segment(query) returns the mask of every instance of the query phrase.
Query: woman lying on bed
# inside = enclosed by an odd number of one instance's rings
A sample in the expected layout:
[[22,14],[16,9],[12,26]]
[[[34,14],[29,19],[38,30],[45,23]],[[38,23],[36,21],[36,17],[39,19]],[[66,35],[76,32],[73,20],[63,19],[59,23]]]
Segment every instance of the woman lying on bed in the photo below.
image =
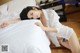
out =
[[[8,22],[6,22],[0,25],[3,28],[9,25],[9,24],[13,24],[22,20],[27,20],[27,19],[40,19],[42,23],[39,23],[39,22],[35,23],[37,26],[41,27],[42,29],[47,32],[51,32],[51,33],[57,33],[58,35],[56,35],[60,44],[69,49],[72,51],[72,53],[80,53],[80,45],[79,45],[79,42],[77,37],[76,34],[73,29],[67,26],[65,26],[63,25],[59,22],[59,17],[54,10],[48,9],[46,10],[34,6],[29,6],[23,9],[22,12],[20,13],[20,19],[17,19],[12,21],[8,21]],[[51,24],[49,28],[47,22],[49,22]],[[49,21],[46,21],[46,18],[49,18]],[[53,20],[52,22],[51,20]],[[54,16],[56,16],[54,17]],[[51,18],[52,18],[52,19]],[[51,22],[50,21],[51,21]],[[54,36],[54,35],[53,36]]]

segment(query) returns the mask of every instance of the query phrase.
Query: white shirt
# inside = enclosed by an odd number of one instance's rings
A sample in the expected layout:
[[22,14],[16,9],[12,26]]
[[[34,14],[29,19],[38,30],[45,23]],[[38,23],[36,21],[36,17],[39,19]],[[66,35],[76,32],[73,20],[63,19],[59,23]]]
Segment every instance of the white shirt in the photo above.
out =
[[59,17],[60,18],[56,12],[54,10],[50,9],[46,9],[44,10],[43,8],[43,12],[44,14],[46,19],[49,26],[50,27],[56,28],[57,29],[57,33],[53,32],[49,32],[49,35],[51,40],[57,48],[58,47],[60,46],[60,45],[57,39],[56,35],[60,35],[59,36],[68,40],[69,40],[70,37],[73,31],[73,29],[67,26],[62,25],[59,21]]

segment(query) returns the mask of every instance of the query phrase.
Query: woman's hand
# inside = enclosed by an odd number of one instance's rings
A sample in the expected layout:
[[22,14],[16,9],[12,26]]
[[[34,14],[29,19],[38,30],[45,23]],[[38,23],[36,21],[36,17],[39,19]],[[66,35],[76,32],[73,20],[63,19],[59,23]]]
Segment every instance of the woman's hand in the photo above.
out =
[[6,22],[5,22],[1,24],[0,23],[0,28],[4,28],[8,26],[10,24]]
[[45,30],[45,28],[42,23],[38,22],[35,23],[35,24],[40,27],[44,30]]
[[38,22],[34,23],[38,26],[43,26],[42,23]]

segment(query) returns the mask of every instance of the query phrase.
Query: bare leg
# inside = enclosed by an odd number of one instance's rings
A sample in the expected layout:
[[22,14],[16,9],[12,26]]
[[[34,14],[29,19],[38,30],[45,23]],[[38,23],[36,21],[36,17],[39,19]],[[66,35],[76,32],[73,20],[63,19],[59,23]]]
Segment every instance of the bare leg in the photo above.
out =
[[69,49],[73,52],[71,53],[80,53],[80,47],[78,39],[75,33],[75,31],[71,36],[69,40],[70,41],[62,42],[62,39],[59,39],[60,44]]
[[70,38],[68,42],[69,42],[69,45],[71,49],[72,53],[80,53],[80,46],[76,33],[74,32]]
[[58,38],[59,43],[65,47],[69,49],[70,49],[69,44],[69,42],[68,41],[64,42],[62,41],[63,39],[62,38]]

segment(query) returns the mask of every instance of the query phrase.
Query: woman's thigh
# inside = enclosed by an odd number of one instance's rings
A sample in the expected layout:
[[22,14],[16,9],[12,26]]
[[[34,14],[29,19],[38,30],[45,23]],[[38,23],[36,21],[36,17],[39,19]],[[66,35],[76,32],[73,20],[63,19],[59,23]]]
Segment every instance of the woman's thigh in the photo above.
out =
[[63,38],[58,38],[59,43],[63,46],[69,49],[70,49],[69,44],[69,42],[67,41],[63,41]]
[[73,32],[69,40],[67,41],[63,41],[63,38],[58,38],[59,43],[65,47],[71,50],[76,51],[74,50],[79,50],[80,49],[80,45],[76,34],[77,33]]
[[74,51],[76,51],[80,50],[80,45],[78,39],[78,38],[75,32],[74,31],[70,38],[68,42],[69,42],[69,44],[70,48]]

